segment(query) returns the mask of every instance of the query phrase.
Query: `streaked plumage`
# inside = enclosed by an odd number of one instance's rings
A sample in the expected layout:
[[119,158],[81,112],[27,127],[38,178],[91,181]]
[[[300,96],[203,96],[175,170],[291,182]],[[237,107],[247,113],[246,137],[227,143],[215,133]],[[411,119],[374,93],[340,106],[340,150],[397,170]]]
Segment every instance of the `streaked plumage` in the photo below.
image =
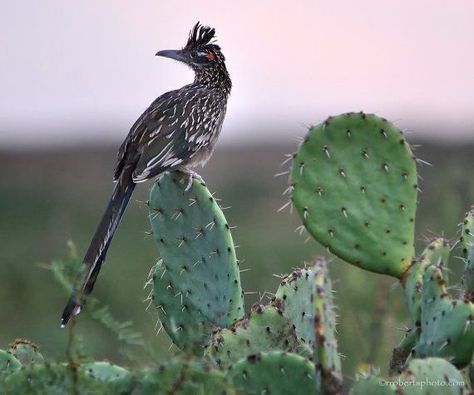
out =
[[176,51],[160,51],[156,55],[169,57],[188,64],[195,72],[194,82],[179,89],[165,93],[154,101],[133,125],[127,137],[119,149],[114,175],[115,187],[108,205],[91,242],[84,259],[87,273],[80,290],[71,297],[62,315],[62,325],[66,325],[72,314],[78,314],[86,296],[91,292],[115,231],[126,208],[136,183],[140,183],[157,176],[165,171],[177,169],[187,172],[196,165],[204,165],[211,156],[225,116],[227,101],[231,88],[231,81],[225,65],[225,59],[218,46],[214,42],[215,30],[197,23],[191,31],[187,44],[183,49]]

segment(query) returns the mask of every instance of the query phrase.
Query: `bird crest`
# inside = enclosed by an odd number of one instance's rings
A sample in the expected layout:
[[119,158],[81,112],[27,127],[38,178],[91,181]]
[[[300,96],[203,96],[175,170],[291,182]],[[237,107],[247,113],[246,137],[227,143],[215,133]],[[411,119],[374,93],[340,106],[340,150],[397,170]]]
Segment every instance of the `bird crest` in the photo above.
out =
[[197,22],[190,32],[189,36],[188,41],[185,48],[189,49],[192,48],[196,48],[203,47],[207,45],[212,44],[219,48],[218,46],[214,44],[215,36],[215,29],[208,26],[204,26]]

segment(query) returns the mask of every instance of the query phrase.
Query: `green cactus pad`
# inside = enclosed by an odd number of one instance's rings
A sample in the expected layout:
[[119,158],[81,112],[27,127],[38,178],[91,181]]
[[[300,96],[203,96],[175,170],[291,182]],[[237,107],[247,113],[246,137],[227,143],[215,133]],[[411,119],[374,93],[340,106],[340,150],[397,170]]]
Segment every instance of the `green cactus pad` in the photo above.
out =
[[461,227],[461,235],[460,242],[462,247],[463,255],[465,259],[465,266],[462,281],[464,290],[464,294],[469,300],[474,301],[474,207],[466,214]]
[[19,369],[20,369],[21,365],[20,361],[10,353],[3,350],[0,350],[0,379],[10,374]]
[[451,364],[444,359],[440,358],[427,358],[425,359],[413,359],[399,376],[386,379],[374,376],[360,377],[351,390],[349,395],[389,395],[393,394],[414,395],[460,395],[468,393],[463,385],[464,381],[463,375]]
[[[194,320],[196,311],[216,326],[225,327],[243,317],[243,294],[240,282],[240,274],[236,259],[235,250],[229,226],[215,199],[204,184],[194,179],[190,188],[186,190],[188,176],[178,172],[171,172],[163,175],[154,185],[150,194],[149,207],[153,236],[157,243],[162,261],[161,265],[165,269],[167,286],[171,287],[177,295],[186,299],[186,306],[192,314],[179,314],[180,326],[186,331],[194,330],[196,324]],[[180,298],[175,298],[175,306],[156,305],[166,314],[168,309],[172,312],[183,308]],[[155,296],[160,292],[160,284],[155,284]],[[164,328],[172,327],[173,323],[169,322]],[[175,318],[167,314],[167,321]],[[171,337],[176,335],[170,332]]]
[[400,385],[399,387],[403,392],[404,395],[458,395],[468,393],[463,385],[464,381],[463,375],[451,364],[444,359],[440,358],[427,358],[425,359],[415,359],[410,362],[408,366],[399,377],[399,382],[405,384],[410,382],[414,385]]
[[314,365],[306,359],[298,355],[294,354],[274,351],[274,352],[256,354],[241,360],[231,367],[228,374],[239,393],[251,395],[270,394],[300,395],[303,394],[308,395],[320,393],[315,383],[316,379]]
[[98,380],[105,381],[111,381],[124,378],[130,373],[127,370],[119,366],[103,361],[99,361],[86,364],[82,367],[87,375]]
[[293,352],[303,352],[306,350],[300,346],[296,336],[295,330],[288,320],[277,307],[272,306],[254,305],[248,318],[243,319],[237,322],[228,329],[223,329],[215,333],[213,337],[212,342],[206,349],[206,354],[216,361],[221,368],[226,368],[241,359],[259,352],[278,350]]
[[3,394],[29,394],[34,395],[39,394],[58,395],[78,393],[78,395],[95,394],[123,394],[127,393],[118,386],[96,380],[84,373],[80,368],[74,373],[68,366],[60,364],[32,364],[24,366],[19,370],[6,377],[4,381],[0,383],[0,392]]
[[275,295],[274,303],[281,305],[283,313],[295,327],[296,334],[299,340],[312,348],[314,343],[314,325],[313,306],[311,300],[314,290],[314,268],[308,269],[298,269],[283,278]]
[[139,373],[135,378],[134,390],[130,392],[142,395],[167,394],[186,395],[193,395],[197,394],[208,395],[220,395],[225,394],[230,395],[235,393],[232,385],[222,372],[212,368],[210,365],[196,361],[190,360],[172,360],[156,369]]
[[390,382],[383,378],[375,376],[362,376],[358,377],[356,382],[351,389],[348,395],[397,395],[396,385]]
[[154,267],[153,278],[154,287],[153,290],[153,300],[160,319],[166,332],[177,347],[202,356],[202,347],[207,344],[212,333],[214,326],[213,322],[207,317],[202,314],[200,310],[187,297],[182,294],[181,288],[176,289],[169,272],[164,269],[161,261]]
[[421,309],[421,333],[415,348],[415,356],[423,358],[429,356],[444,357],[459,368],[467,366],[471,361],[474,349],[474,306],[469,300],[455,300],[448,295],[440,267],[430,266],[426,270],[423,280],[423,291]]
[[416,206],[417,186],[416,164],[411,151],[402,134],[393,124],[372,114],[349,113],[329,118],[318,126],[311,128],[295,154],[291,167],[292,187],[292,200],[306,228],[312,236],[342,259],[364,269],[401,278],[414,255],[414,222]]
[[312,299],[314,315],[314,331],[315,335],[314,360],[321,379],[321,386],[323,393],[342,393],[342,381],[341,362],[337,347],[337,341],[335,336],[336,328],[336,315],[334,310],[332,285],[328,275],[325,259],[317,258],[314,268],[314,290]]
[[432,265],[439,265],[443,266],[447,265],[450,250],[450,246],[447,240],[442,238],[438,238],[431,241],[425,249],[419,258],[415,259],[404,277],[404,282],[403,280],[405,294],[411,318],[416,325],[419,326],[421,311],[420,307],[423,287],[423,276],[427,268]]
[[18,359],[20,363],[24,365],[40,363],[44,363],[44,358],[38,350],[38,346],[28,340],[22,339],[16,339],[13,344],[10,345],[9,351],[12,355]]

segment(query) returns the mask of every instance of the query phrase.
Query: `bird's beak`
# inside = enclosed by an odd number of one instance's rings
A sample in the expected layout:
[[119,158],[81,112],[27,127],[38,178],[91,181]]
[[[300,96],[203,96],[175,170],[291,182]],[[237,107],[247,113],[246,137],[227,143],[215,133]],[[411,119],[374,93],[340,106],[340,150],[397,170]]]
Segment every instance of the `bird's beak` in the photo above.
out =
[[181,50],[161,50],[156,53],[156,56],[160,56],[169,58],[174,59],[178,61],[185,62],[187,61],[187,58],[186,58]]

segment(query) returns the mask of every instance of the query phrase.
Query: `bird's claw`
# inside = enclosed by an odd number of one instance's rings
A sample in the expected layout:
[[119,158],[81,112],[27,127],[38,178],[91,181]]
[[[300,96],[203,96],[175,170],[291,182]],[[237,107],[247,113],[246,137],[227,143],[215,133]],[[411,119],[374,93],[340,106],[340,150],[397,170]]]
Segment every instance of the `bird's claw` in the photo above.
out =
[[204,182],[201,176],[197,173],[193,171],[187,171],[187,176],[188,176],[185,190],[186,192],[189,191],[192,185],[193,181],[193,179],[197,179],[200,182]]

